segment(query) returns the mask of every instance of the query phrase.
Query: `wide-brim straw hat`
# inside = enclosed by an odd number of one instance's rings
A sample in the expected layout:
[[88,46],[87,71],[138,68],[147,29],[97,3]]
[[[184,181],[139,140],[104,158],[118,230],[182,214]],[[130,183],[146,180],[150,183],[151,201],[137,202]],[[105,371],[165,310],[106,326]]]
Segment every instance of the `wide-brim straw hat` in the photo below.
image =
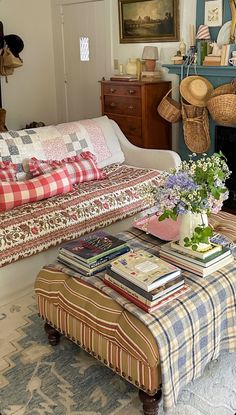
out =
[[183,98],[189,103],[193,105],[201,107],[205,107],[207,104],[207,102],[212,90],[214,89],[213,86],[206,78],[199,76],[192,75],[185,78],[181,81],[180,86],[180,92]]

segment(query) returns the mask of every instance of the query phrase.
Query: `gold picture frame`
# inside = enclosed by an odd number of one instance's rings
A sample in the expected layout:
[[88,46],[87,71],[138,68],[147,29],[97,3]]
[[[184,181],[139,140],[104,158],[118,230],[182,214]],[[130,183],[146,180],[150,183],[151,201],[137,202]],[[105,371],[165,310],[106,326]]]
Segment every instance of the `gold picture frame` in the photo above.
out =
[[172,42],[179,41],[179,0],[118,0],[119,14],[120,43],[127,43]]

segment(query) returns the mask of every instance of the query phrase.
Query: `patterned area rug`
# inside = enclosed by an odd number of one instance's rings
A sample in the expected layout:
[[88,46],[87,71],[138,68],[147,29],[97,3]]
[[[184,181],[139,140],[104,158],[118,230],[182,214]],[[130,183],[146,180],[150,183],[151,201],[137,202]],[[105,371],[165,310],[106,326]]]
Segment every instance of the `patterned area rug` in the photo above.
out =
[[[62,337],[59,345],[55,347],[48,346],[47,339],[43,328],[44,322],[38,317],[33,294],[31,292],[0,308],[1,331],[0,336],[0,415],[103,415],[138,415],[142,414],[141,404],[138,397],[137,389],[116,375],[71,342]],[[201,378],[187,386],[181,393],[177,407],[167,415],[236,415],[236,354],[224,354],[216,361],[212,361]],[[163,415],[163,411],[160,407],[160,415]]]

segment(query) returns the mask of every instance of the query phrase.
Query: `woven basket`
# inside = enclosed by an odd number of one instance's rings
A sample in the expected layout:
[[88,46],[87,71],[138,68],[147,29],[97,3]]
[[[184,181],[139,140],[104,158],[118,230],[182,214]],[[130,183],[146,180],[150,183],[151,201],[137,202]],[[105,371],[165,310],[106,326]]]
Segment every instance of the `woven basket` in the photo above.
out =
[[236,87],[231,83],[226,83],[228,84],[223,84],[216,88],[212,91],[209,97],[209,99],[215,96],[226,94],[235,94],[236,90]]
[[172,89],[168,91],[168,92],[162,99],[157,108],[157,110],[160,116],[169,122],[173,123],[178,122],[181,118],[181,107],[180,103],[176,101],[172,98],[168,96],[171,93]]
[[218,123],[223,125],[227,125],[236,124],[236,94],[231,94],[227,94],[219,95],[211,98],[208,100],[207,107],[211,116],[214,121]]
[[186,145],[192,152],[197,153],[201,153],[205,152],[209,149],[210,145],[209,122],[208,117],[208,113],[206,107],[199,107],[188,104],[182,103],[182,116],[183,122],[184,140]]

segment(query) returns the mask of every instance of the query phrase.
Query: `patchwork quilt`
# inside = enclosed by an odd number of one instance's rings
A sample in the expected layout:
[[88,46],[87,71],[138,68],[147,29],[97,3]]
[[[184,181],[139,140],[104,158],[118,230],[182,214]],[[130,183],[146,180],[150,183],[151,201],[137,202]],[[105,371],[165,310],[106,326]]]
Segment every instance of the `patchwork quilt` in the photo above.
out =
[[114,164],[103,168],[108,177],[104,180],[81,183],[74,186],[74,191],[72,192],[34,203],[24,205],[0,214],[0,267],[5,265],[40,252],[65,241],[76,238],[83,234],[108,225],[116,221],[133,215],[153,205],[154,201],[149,192],[149,185],[159,186],[160,176],[158,172],[150,169],[142,169],[124,165]]

